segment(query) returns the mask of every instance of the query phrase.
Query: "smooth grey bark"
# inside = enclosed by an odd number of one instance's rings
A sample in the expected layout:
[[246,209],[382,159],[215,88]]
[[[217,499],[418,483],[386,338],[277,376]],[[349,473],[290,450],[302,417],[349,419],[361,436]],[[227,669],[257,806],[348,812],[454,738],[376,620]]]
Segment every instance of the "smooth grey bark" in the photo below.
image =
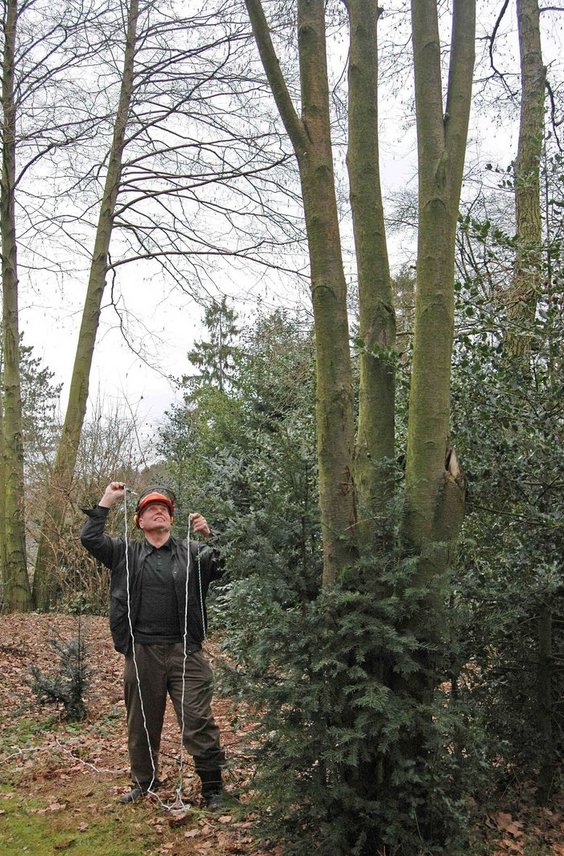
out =
[[514,276],[508,296],[508,315],[510,327],[505,339],[506,348],[510,358],[527,358],[531,342],[531,325],[534,320],[542,282],[543,243],[540,195],[540,169],[544,132],[544,112],[546,77],[546,69],[543,63],[540,30],[539,0],[516,0],[520,58],[521,88],[520,119],[517,157],[514,165],[515,181],[515,206],[517,247]]

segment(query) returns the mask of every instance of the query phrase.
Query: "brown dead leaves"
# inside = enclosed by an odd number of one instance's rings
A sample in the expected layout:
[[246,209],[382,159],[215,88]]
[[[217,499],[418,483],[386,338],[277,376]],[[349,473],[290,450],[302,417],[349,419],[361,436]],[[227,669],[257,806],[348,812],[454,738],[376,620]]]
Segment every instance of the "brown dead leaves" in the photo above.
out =
[[[48,641],[55,637],[66,640],[76,638],[78,630],[77,618],[70,616],[30,614],[0,616],[0,775],[5,783],[15,780],[19,786],[0,796],[15,799],[25,789],[28,812],[52,818],[69,833],[57,845],[56,851],[71,849],[80,835],[88,832],[103,817],[119,817],[122,810],[140,816],[140,831],[149,824],[160,841],[155,853],[173,856],[263,856],[252,839],[252,821],[242,827],[230,813],[203,816],[199,807],[199,781],[188,758],[183,771],[184,800],[195,807],[178,814],[164,810],[159,801],[143,800],[139,805],[123,808],[119,806],[119,796],[129,788],[125,716],[122,688],[123,657],[114,651],[106,617],[88,616],[82,619],[81,632],[86,640],[88,664],[92,675],[86,698],[88,717],[78,728],[63,722],[54,707],[39,707],[26,681],[32,664],[47,674],[58,668],[58,659]],[[231,726],[230,701],[216,698],[213,709],[232,763],[226,781],[228,789],[240,790],[251,775],[246,748],[252,738],[253,725],[241,717],[241,727],[234,731]],[[179,777],[180,736],[175,715],[170,704],[166,714],[161,751],[163,789],[159,791],[165,805],[174,803]]]
[[520,808],[522,813],[518,819],[511,813],[503,811],[488,814],[485,823],[485,838],[491,844],[490,856],[526,856],[530,853],[541,854],[548,856],[564,856],[564,814],[560,805],[560,811],[536,807],[531,804],[527,796],[523,796]]
[[[81,630],[85,635],[92,678],[87,697],[88,717],[77,732],[59,720],[52,708],[39,708],[25,680],[33,663],[46,673],[58,665],[48,640],[55,635],[68,640],[77,636],[77,619],[66,615],[0,615],[0,772],[10,789],[0,794],[0,799],[14,799],[19,795],[11,784],[11,777],[25,788],[29,801],[28,811],[41,813],[59,823],[66,822],[68,835],[56,849],[72,848],[77,835],[88,832],[103,816],[120,817],[119,797],[128,787],[125,717],[122,696],[122,658],[113,649],[105,617],[85,617]],[[253,840],[254,817],[241,818],[231,814],[205,815],[199,810],[198,781],[189,763],[184,773],[184,799],[193,806],[180,814],[164,812],[157,801],[143,800],[140,805],[124,808],[138,817],[140,836],[147,823],[154,830],[160,844],[154,852],[163,856],[264,856]],[[540,810],[524,792],[509,809],[491,810],[479,831],[489,856],[564,856],[564,802]],[[248,750],[253,740],[253,722],[242,714],[236,732],[231,726],[229,701],[217,698],[213,706],[231,762],[227,787],[238,791],[252,775]],[[163,801],[173,802],[178,775],[179,741],[178,727],[172,710],[167,711],[161,751],[164,786]],[[281,856],[282,848],[269,849],[269,856]],[[31,807],[36,799],[40,808]]]

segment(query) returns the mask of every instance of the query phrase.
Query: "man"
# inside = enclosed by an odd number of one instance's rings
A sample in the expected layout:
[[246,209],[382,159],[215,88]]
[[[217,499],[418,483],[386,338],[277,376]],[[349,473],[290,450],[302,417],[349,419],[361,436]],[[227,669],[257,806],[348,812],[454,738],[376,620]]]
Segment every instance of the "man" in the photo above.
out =
[[[104,531],[109,510],[125,496],[125,484],[114,481],[107,486],[98,506],[84,512],[89,515],[81,534],[82,544],[90,554],[111,570],[110,626],[115,648],[125,655],[124,689],[128,731],[128,747],[133,785],[132,790],[121,798],[122,803],[132,802],[158,787],[158,759],[167,692],[171,698],[182,732],[182,739],[187,752],[193,756],[196,771],[201,779],[203,799],[209,808],[222,808],[225,801],[221,772],[224,758],[219,731],[211,711],[213,674],[202,650],[206,623],[205,600],[210,581],[222,575],[217,552],[196,541],[179,541],[171,535],[175,499],[169,491],[149,489],[138,500],[134,521],[144,536],[143,541],[109,537]],[[190,516],[191,529],[209,539],[212,533],[205,518],[199,512]]]

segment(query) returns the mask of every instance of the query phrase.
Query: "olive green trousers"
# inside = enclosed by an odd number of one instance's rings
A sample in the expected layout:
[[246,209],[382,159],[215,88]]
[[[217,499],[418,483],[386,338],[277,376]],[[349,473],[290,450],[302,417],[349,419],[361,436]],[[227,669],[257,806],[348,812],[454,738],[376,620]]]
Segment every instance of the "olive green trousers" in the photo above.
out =
[[158,780],[160,743],[167,697],[170,696],[182,734],[182,741],[186,750],[193,758],[197,773],[219,773],[225,759],[220,742],[220,733],[212,714],[213,672],[204,654],[200,650],[184,655],[183,643],[152,645],[135,643],[135,660],[132,653],[126,655],[124,670],[124,695],[127,714],[128,746],[132,782],[147,786]]

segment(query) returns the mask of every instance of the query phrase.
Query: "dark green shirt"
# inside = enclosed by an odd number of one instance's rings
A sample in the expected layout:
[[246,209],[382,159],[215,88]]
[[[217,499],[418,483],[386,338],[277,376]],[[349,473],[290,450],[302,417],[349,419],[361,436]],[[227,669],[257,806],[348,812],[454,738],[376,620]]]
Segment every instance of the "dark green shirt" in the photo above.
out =
[[162,644],[182,641],[182,635],[179,623],[177,599],[172,571],[172,554],[170,540],[160,548],[153,547],[144,561],[140,607],[134,631],[136,641],[146,644]]

